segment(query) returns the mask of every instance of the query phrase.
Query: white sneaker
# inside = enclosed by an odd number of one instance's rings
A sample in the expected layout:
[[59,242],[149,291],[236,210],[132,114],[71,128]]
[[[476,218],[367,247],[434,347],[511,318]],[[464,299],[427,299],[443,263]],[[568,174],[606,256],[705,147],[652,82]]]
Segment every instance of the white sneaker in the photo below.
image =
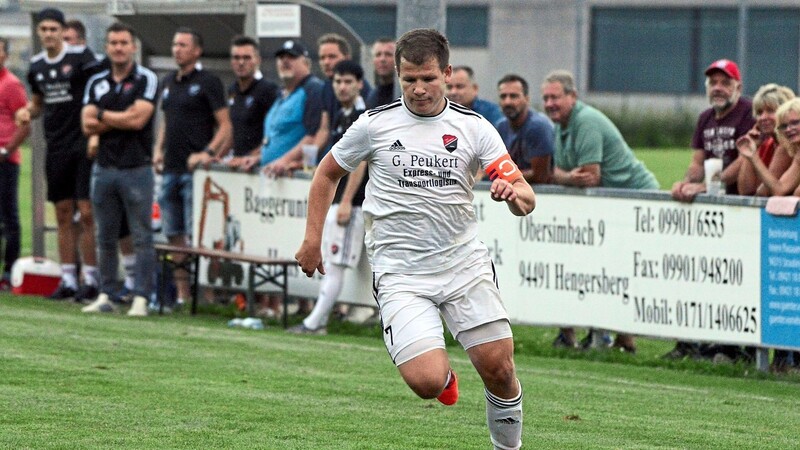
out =
[[375,309],[371,307],[351,306],[348,313],[345,317],[345,321],[357,324],[364,324],[375,315]]
[[82,312],[87,313],[114,312],[116,308],[109,298],[107,294],[101,292],[93,302],[86,306],[81,309]]
[[147,300],[142,296],[135,296],[132,302],[132,306],[127,313],[128,316],[143,317],[148,315],[148,307]]

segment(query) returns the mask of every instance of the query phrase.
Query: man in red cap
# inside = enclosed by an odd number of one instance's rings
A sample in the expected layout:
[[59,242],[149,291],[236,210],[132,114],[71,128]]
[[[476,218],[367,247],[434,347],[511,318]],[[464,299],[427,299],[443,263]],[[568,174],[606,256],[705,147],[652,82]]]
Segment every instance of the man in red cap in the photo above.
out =
[[[692,139],[693,157],[684,179],[675,183],[672,189],[672,197],[682,202],[691,202],[698,193],[706,192],[704,160],[711,158],[722,158],[722,170],[720,178],[725,187],[725,193],[738,194],[736,183],[741,160],[737,156],[736,139],[745,134],[756,124],[752,115],[752,104],[750,100],[741,97],[742,85],[740,72],[736,63],[725,58],[711,64],[706,70],[706,91],[711,107],[701,113]],[[663,356],[668,359],[682,359],[688,356],[702,356],[711,357],[718,351],[734,359],[746,357],[737,346],[701,346],[696,343],[678,341],[674,349]]]
[[692,139],[693,157],[684,179],[675,183],[672,188],[672,197],[680,201],[691,202],[698,193],[706,192],[704,161],[710,158],[722,158],[723,166],[721,180],[725,185],[726,193],[737,194],[736,183],[740,163],[735,143],[737,139],[753,127],[752,106],[750,100],[741,97],[742,85],[740,72],[736,63],[724,58],[711,64],[706,70],[706,91],[711,107],[701,113]]

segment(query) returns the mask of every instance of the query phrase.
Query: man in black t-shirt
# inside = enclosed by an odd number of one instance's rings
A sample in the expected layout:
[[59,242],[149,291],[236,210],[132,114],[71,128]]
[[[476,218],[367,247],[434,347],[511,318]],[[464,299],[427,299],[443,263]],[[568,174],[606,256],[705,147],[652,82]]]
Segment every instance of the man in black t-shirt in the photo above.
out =
[[115,23],[108,28],[106,34],[106,49],[111,68],[92,77],[87,84],[82,113],[82,129],[87,136],[99,136],[96,160],[93,170],[91,199],[95,211],[97,231],[97,251],[101,276],[101,293],[93,303],[83,308],[83,312],[110,312],[115,308],[110,298],[115,288],[118,268],[117,241],[123,220],[127,221],[133,237],[136,259],[132,307],[128,312],[128,316],[147,316],[147,300],[152,292],[152,275],[155,269],[155,258],[151,225],[151,213],[154,178],[152,167],[153,117],[158,90],[158,79],[152,71],[135,63],[134,58],[137,50],[135,30],[125,24]]
[[259,68],[261,62],[258,44],[255,39],[245,36],[237,36],[232,40],[231,53],[231,68],[237,79],[230,86],[228,90],[228,101],[233,132],[233,157],[227,162],[230,167],[239,167],[244,161],[242,157],[247,156],[259,156],[264,136],[264,119],[269,109],[279,95],[280,89],[277,84],[264,78]]
[[[174,35],[172,43],[172,55],[179,69],[163,77],[161,94],[164,119],[160,125],[152,162],[163,175],[159,198],[162,217],[162,228],[170,244],[178,246],[187,246],[192,232],[192,170],[199,165],[205,166],[216,161],[227,152],[231,133],[229,113],[222,83],[218,77],[203,69],[199,61],[203,51],[202,37],[191,28],[179,28]],[[187,274],[183,271],[175,271],[178,306],[190,295]],[[176,261],[182,260],[182,255],[172,255]]]
[[[47,199],[55,205],[59,253],[62,271],[62,281],[50,298],[61,299],[73,297],[78,301],[96,296],[98,281],[95,252],[93,216],[89,195],[92,162],[86,156],[86,140],[81,133],[80,124],[81,101],[88,78],[102,69],[90,50],[84,46],[70,46],[63,41],[65,22],[63,12],[53,8],[45,8],[37,14],[37,32],[43,51],[32,57],[27,79],[32,91],[31,100],[26,107],[16,111],[16,123],[25,124],[43,114],[45,139],[47,144],[46,167]],[[79,238],[75,233],[73,223],[76,207],[80,214],[81,233]],[[76,255],[79,249],[82,260],[81,270],[84,284],[79,287]]]

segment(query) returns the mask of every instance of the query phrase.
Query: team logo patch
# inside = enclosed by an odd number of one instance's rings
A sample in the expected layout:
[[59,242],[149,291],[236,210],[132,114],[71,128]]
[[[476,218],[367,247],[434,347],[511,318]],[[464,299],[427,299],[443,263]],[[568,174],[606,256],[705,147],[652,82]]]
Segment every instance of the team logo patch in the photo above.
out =
[[334,255],[338,254],[339,250],[339,246],[334,244],[334,245],[331,246],[331,253]]
[[134,84],[131,82],[125,82],[122,87],[123,93],[127,93],[133,88]]
[[247,109],[251,108],[254,103],[254,97],[252,96],[247,96],[245,99],[245,105]]
[[169,88],[164,88],[162,92],[162,100],[166,100],[169,96]]
[[192,84],[189,88],[188,92],[190,96],[194,96],[198,94],[200,91],[200,85],[198,84]]
[[56,78],[57,72],[55,69],[51,69],[49,73],[49,77],[53,79]]
[[110,91],[110,86],[107,80],[103,80],[94,86],[94,98],[97,100],[101,99],[102,97]]
[[446,134],[442,136],[443,144],[446,150],[451,153],[457,149],[458,138],[455,136]]
[[72,70],[72,66],[68,64],[66,64],[62,66],[61,71],[64,75],[69,75],[69,74]]

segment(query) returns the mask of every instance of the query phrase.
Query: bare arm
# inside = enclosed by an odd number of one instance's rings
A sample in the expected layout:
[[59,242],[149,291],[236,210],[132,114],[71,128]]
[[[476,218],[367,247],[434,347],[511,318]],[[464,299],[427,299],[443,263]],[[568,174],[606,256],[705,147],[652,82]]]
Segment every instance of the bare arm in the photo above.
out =
[[146,100],[138,99],[129,107],[123,111],[104,111],[101,122],[111,128],[123,130],[140,130],[145,127],[154,113],[155,107],[153,103]]
[[87,136],[97,135],[105,133],[112,129],[110,126],[100,122],[97,118],[98,108],[92,104],[88,104],[83,107],[81,111],[81,126],[83,133]]
[[551,164],[552,156],[549,155],[545,156],[539,156],[531,158],[531,168],[522,172],[526,181],[531,184],[542,184],[549,183],[552,177],[552,173]]
[[333,198],[338,181],[348,172],[339,166],[331,154],[327,154],[322,160],[312,180],[309,193],[308,214],[304,239],[295,257],[305,274],[310,278],[317,270],[324,275],[325,271],[322,263],[321,244],[322,233],[325,219]]
[[703,150],[699,149],[695,149],[692,156],[692,161],[691,161],[684,178],[684,182],[703,182],[704,178],[704,165],[705,155]]
[[229,115],[229,111],[227,107],[221,108],[214,112],[215,119],[217,124],[217,129],[211,141],[207,146],[214,151],[217,157],[223,156],[230,148],[229,144],[232,139],[232,126]]
[[29,125],[31,120],[40,116],[43,108],[43,98],[41,94],[33,94],[31,99],[25,107],[20,109],[15,112],[15,121],[18,126]]
[[729,185],[737,182],[739,172],[743,162],[741,157],[737,157],[737,159],[727,166],[722,172],[720,176],[721,181],[727,185]]
[[30,132],[30,124],[26,124],[18,126],[5,146],[8,152],[11,153],[18,150],[18,148],[24,141],[28,136]]
[[736,141],[741,157],[747,159],[752,166],[756,174],[762,181],[767,190],[774,195],[788,195],[797,187],[800,174],[800,153],[796,154],[790,167],[778,178],[768,169],[757,155],[754,140],[748,136],[742,136]]
[[349,223],[352,212],[352,200],[357,192],[364,177],[367,171],[367,165],[366,161],[362,161],[358,166],[349,176],[340,200],[337,216],[337,223],[341,225],[345,225]]
[[506,202],[510,211],[517,216],[525,216],[534,210],[535,206],[535,195],[530,185],[521,175],[510,182],[500,176],[493,180],[490,188],[491,198],[495,201],[502,201]]
[[165,119],[162,119],[160,124],[159,124],[153,151],[153,164],[157,172],[160,173],[163,167],[164,155],[163,147],[165,138]]
[[[780,178],[789,168],[793,162],[793,157],[789,155],[785,148],[782,146],[778,146],[774,154],[771,162],[769,166],[769,172],[773,174],[776,178]],[[758,179],[761,184],[757,187],[755,196],[768,196],[773,194],[766,185]]]
[[326,111],[322,111],[320,126],[314,135],[307,135],[303,137],[299,143],[281,157],[264,167],[264,172],[271,173],[280,176],[285,175],[292,171],[303,167],[303,146],[308,145],[313,145],[319,150],[324,148],[329,138],[329,117]]
[[560,168],[556,167],[553,173],[553,179],[556,184],[564,185],[568,186],[585,187],[600,186],[601,169],[599,164],[595,163],[578,167],[568,172]]
[[705,155],[703,150],[699,149],[695,149],[692,156],[692,160],[682,181],[678,181],[673,184],[671,192],[673,198],[683,202],[691,202],[698,193],[705,192],[706,188],[704,182],[704,165]]

